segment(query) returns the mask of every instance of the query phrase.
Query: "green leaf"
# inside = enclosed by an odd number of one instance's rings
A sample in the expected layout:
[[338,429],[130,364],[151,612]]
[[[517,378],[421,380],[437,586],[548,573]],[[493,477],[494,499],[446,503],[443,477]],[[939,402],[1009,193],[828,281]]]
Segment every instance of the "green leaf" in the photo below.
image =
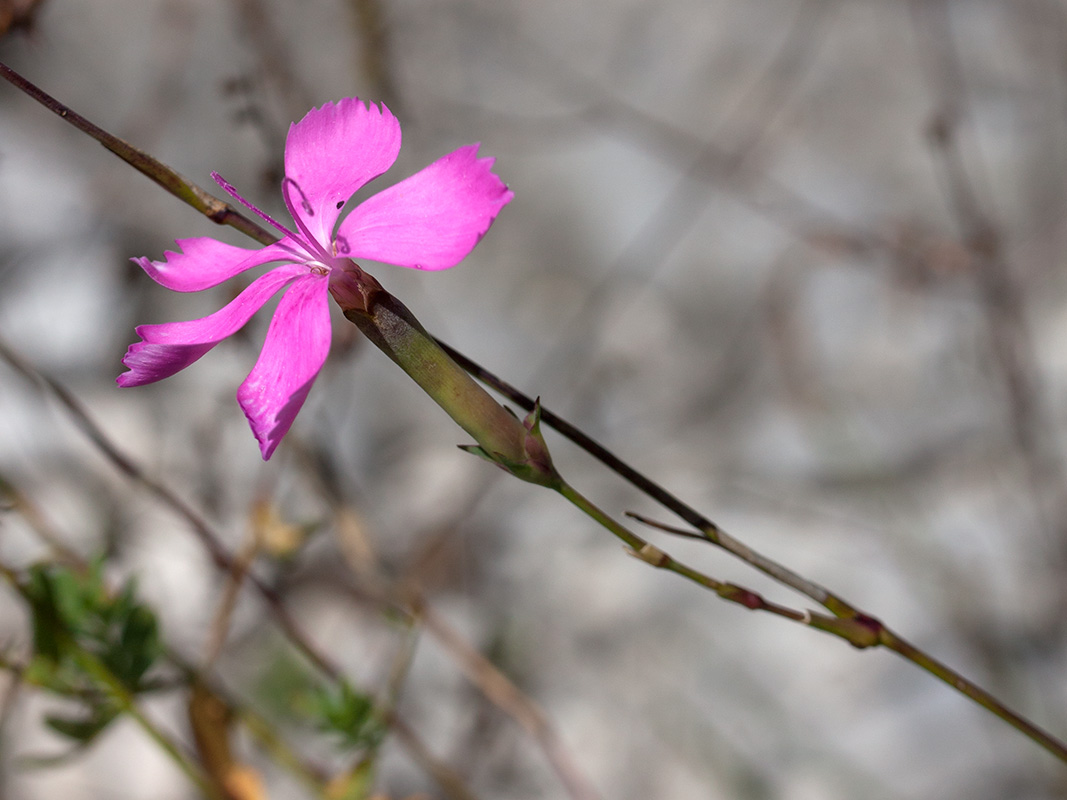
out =
[[58,733],[77,742],[81,745],[87,745],[113,721],[118,714],[113,710],[99,706],[93,709],[94,713],[87,717],[77,718],[62,717],[55,715],[45,715],[45,722],[49,727]]
[[342,682],[338,688],[319,689],[314,699],[316,704],[315,722],[321,730],[339,735],[343,745],[352,749],[377,747],[384,737],[385,728],[373,700],[369,695],[355,691],[347,682]]
[[160,655],[161,650],[156,619],[153,613],[144,606],[132,606],[122,621],[118,639],[105,655],[104,660],[123,684],[132,690],[138,690],[141,686],[144,675]]
[[[128,581],[117,594],[110,593],[103,579],[103,560],[97,560],[86,570],[76,570],[54,564],[38,564],[30,568],[20,589],[31,610],[35,651],[27,671],[27,678],[56,693],[80,701],[82,713],[76,716],[49,715],[44,721],[55,731],[82,744],[91,741],[115,719],[119,711],[108,698],[114,693],[116,680],[133,694],[147,690],[146,675],[162,652],[156,617],[152,610],[137,600],[135,581]],[[101,676],[94,664],[105,666],[110,675]]]

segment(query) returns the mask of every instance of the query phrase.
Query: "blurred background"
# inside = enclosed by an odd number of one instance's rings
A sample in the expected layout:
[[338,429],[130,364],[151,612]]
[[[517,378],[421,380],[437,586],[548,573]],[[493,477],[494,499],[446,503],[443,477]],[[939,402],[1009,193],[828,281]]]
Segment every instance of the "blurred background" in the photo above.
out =
[[[1067,190],[1067,8],[1061,0],[596,0],[592,2],[292,0],[7,0],[0,8],[32,13],[0,39],[0,59],[77,111],[210,189],[214,169],[272,215],[284,215],[279,187],[285,131],[312,106],[350,95],[387,103],[403,124],[404,148],[384,187],[461,145],[478,141],[516,197],[463,265],[435,275],[364,263],[436,335],[543,402],[744,541],[855,603],[1054,733],[1067,734],[1067,494],[1064,482],[1064,394],[1067,387]],[[456,449],[467,436],[338,313],[331,355],[289,437],[265,464],[233,395],[255,360],[269,314],[180,374],[158,385],[122,390],[113,383],[136,324],[202,317],[236,293],[235,285],[179,296],[154,285],[129,259],[161,256],[176,238],[209,235],[252,246],[196,214],[7,83],[0,89],[0,341],[10,352],[0,364],[0,562],[16,571],[68,548],[84,559],[100,555],[114,587],[133,575],[173,657],[198,666],[223,698],[259,710],[320,777],[342,773],[355,757],[299,719],[287,689],[316,673],[248,582],[225,612],[234,581],[216,567],[190,522],[138,476],[182,498],[230,552],[249,555],[255,576],[275,589],[300,631],[364,693],[395,701],[396,721],[377,752],[375,789],[382,797],[579,798],[1047,798],[1063,796],[1065,768],[1009,727],[904,660],[741,608],[626,556],[616,541],[553,494],[518,482]],[[27,605],[8,585],[0,596],[0,798],[193,798],[197,791],[135,723],[121,719],[67,759],[42,768],[33,759],[71,750],[41,719],[71,703],[18,678],[32,646]],[[561,473],[604,508],[678,522],[553,432],[547,438]],[[647,531],[659,545],[700,569],[797,609],[812,606],[718,550]],[[275,799],[316,795],[238,724],[231,745]],[[132,480],[27,368],[54,378],[135,464]],[[192,749],[182,681],[142,703],[161,728]],[[492,701],[502,674],[514,684],[518,705]]]

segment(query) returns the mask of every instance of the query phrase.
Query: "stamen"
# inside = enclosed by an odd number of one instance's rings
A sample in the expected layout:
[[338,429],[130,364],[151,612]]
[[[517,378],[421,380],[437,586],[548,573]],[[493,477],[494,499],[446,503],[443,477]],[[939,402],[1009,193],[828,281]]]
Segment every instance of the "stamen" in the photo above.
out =
[[346,237],[341,235],[337,235],[334,240],[334,248],[335,254],[347,255],[352,251]]
[[[301,202],[301,207],[309,217],[314,216],[314,211],[298,183],[287,175],[282,183],[283,196],[297,226],[304,236],[308,246],[314,248],[324,260],[330,260],[330,255],[324,247],[311,232],[294,207],[290,193],[290,187],[294,188],[299,194]],[[330,232],[324,230],[324,234],[328,237]]]
[[302,208],[310,216],[314,216],[315,213],[305,194],[297,182],[293,179],[287,176],[283,179],[283,193],[290,185],[293,186],[300,195]]
[[211,176],[221,188],[245,207],[282,233],[299,242],[300,238],[293,232],[262,211],[249,201],[242,197],[233,186],[223,179],[220,174],[212,171]]

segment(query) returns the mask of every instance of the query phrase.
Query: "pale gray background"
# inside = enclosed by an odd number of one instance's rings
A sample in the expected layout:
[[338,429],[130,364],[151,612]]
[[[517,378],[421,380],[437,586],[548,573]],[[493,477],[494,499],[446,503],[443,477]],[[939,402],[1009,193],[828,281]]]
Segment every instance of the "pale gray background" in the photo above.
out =
[[[1054,731],[1067,734],[1063,416],[1067,357],[1063,242],[1067,153],[1067,8],[1061,1],[665,0],[395,2],[382,5],[383,50],[369,51],[355,2],[320,0],[46,0],[33,34],[0,39],[0,57],[63,101],[207,187],[214,169],[271,212],[281,213],[277,176],[286,126],[313,105],[350,94],[389,103],[404,125],[404,151],[383,186],[474,140],[517,194],[486,239],[458,269],[431,275],[366,264],[431,330],[582,427],[741,538],[865,608]],[[118,442],[213,519],[236,549],[256,499],[271,493],[287,519],[324,524],[291,573],[290,600],[305,626],[369,689],[379,688],[395,637],[375,612],[330,589],[338,571],[334,533],[302,452],[324,458],[381,556],[399,573],[441,541],[422,580],[436,607],[543,707],[573,759],[604,798],[1048,798],[1064,791],[1064,767],[989,715],[890,653],[855,651],[833,638],[739,608],[625,556],[616,542],[550,493],[512,481],[453,447],[466,437],[379,352],[362,346],[338,314],[334,355],[280,452],[265,466],[232,395],[254,361],[268,315],[185,372],[155,387],[121,390],[112,383],[135,324],[201,316],[226,301],[232,286],[198,296],[169,295],[129,265],[131,255],[158,257],[179,237],[238,234],[217,229],[11,87],[0,86],[0,336],[72,389]],[[197,657],[221,583],[184,525],[126,482],[34,388],[0,363],[0,468],[83,553],[112,545],[114,578],[137,573],[175,648]],[[435,752],[461,770],[481,798],[561,798],[562,788],[531,739],[481,700],[438,646],[423,639],[401,710]],[[134,727],[122,725],[66,768],[26,772],[17,759],[60,747],[39,725],[47,700],[23,694],[3,727],[0,796],[14,798],[188,798],[193,792]],[[245,598],[221,674],[235,692],[248,692],[278,643],[258,601]],[[669,517],[554,435],[548,438],[563,473],[605,507]],[[802,608],[807,605],[711,549],[666,539],[664,547],[706,570]],[[978,219],[953,201],[951,164],[957,155],[1004,257],[989,261],[968,241]],[[392,797],[437,789],[390,743],[379,786]],[[0,515],[0,555],[22,565],[44,552],[14,514]],[[4,595],[0,640],[18,652],[28,633],[17,604]],[[250,750],[280,798],[301,793]],[[184,736],[178,698],[152,709]],[[1000,274],[1003,285],[983,297],[981,275]],[[956,138],[946,149],[932,135],[940,121]]]

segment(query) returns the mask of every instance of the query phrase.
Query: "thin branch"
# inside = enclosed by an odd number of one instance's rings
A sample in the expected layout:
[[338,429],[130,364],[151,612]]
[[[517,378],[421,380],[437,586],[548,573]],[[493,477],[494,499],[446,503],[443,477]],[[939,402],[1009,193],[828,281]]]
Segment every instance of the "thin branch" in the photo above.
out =
[[[599,794],[575,763],[545,713],[501,671],[471,645],[440,615],[434,610],[418,587],[416,578],[410,574],[391,579],[376,554],[368,546],[354,557],[350,549],[342,547],[346,562],[356,578],[355,586],[347,587],[352,595],[362,601],[405,616],[411,624],[426,632],[449,654],[469,682],[490,702],[527,732],[541,750],[569,796],[574,800],[598,800]],[[319,489],[341,517],[343,511],[340,507],[342,500],[333,486],[320,479]],[[386,705],[387,714],[392,712],[398,700],[395,681],[390,680],[390,693]]]
[[[201,792],[211,800],[226,800],[208,779],[202,770],[177,743],[142,711],[135,696],[100,657],[77,643],[70,634],[56,631],[55,636],[63,638],[63,646],[84,673],[91,677],[100,691],[105,692],[120,710],[134,720]],[[26,599],[30,599],[22,577],[17,570],[5,563],[0,563],[0,572],[14,590]],[[19,679],[26,679],[25,671],[19,670]]]
[[[591,455],[651,498],[673,512],[702,533],[704,537],[778,581],[809,597],[839,617],[850,617],[858,613],[854,607],[822,586],[808,580],[739,542],[702,514],[683,502],[664,488],[623,461],[605,447],[558,415],[542,406],[541,417],[542,421]],[[460,366],[499,394],[527,411],[533,411],[536,401],[439,339],[438,343]]]
[[[787,609],[767,603],[758,595],[734,586],[735,592],[724,593],[723,588],[731,585],[708,586],[703,575],[683,573],[682,565],[653,563],[661,557],[669,558],[654,548],[649,563],[670,569],[708,587],[726,599],[793,619],[841,637],[858,647],[885,646],[943,681],[979,704],[1047,750],[1062,761],[1067,762],[1067,744],[1015,712],[987,692],[899,636],[875,617],[860,610],[836,595],[739,542],[694,509],[620,459],[567,421],[541,406],[541,420],[629,482],[642,492],[673,512],[701,532],[703,539],[726,550],[767,575],[818,602],[834,614],[837,620],[813,614],[797,619]],[[438,341],[448,354],[474,376],[517,405],[529,411],[535,407],[536,401],[445,344]],[[630,515],[645,522],[651,521],[636,515]],[[666,526],[656,523],[656,527],[667,530]],[[688,530],[683,535],[693,536]]]
[[[222,545],[218,536],[206,521],[183,500],[165,485],[149,477],[136,461],[121,451],[95,423],[72,394],[59,383],[39,372],[0,339],[0,357],[32,383],[52,394],[66,409],[75,423],[112,464],[188,523],[219,569],[233,575],[239,568],[237,561]],[[324,674],[334,680],[340,680],[341,671],[309,638],[288,611],[280,595],[253,572],[248,572],[245,579],[263,599],[276,623],[297,650]],[[387,717],[389,725],[419,765],[455,800],[478,800],[465,786],[457,773],[430,753],[414,731],[394,714]]]
[[260,549],[260,540],[257,530],[249,530],[247,539],[235,558],[234,569],[228,572],[226,584],[215,615],[209,630],[209,634],[204,650],[202,668],[205,672],[210,670],[223,650],[230,628],[233,613],[245,579]]
[[29,499],[4,473],[0,473],[0,498],[4,499],[4,511],[11,511],[21,516],[42,541],[51,549],[53,556],[58,562],[81,569],[85,569],[86,563],[76,551],[64,542],[60,535],[45,517],[40,508]]
[[387,22],[387,5],[378,0],[349,0],[348,4],[353,18],[353,25],[360,45],[357,49],[359,53],[360,82],[367,79],[375,89],[375,96],[383,100],[395,114],[404,111],[394,75],[393,52],[391,37]]
[[4,64],[0,62],[0,76],[8,81],[57,115],[94,139],[114,154],[162,187],[167,191],[216,223],[229,226],[264,244],[272,243],[276,237],[223,202],[214,197],[157,159],[102,129],[51,96]]
[[569,796],[575,800],[596,800],[600,796],[587,779],[577,768],[553,727],[539,707],[483,655],[465,642],[459,633],[420,597],[413,605],[414,618],[450,654],[468,679],[494,704],[517,722],[535,741],[539,742]]
[[[560,352],[573,350],[572,342],[590,338],[575,333],[596,317],[589,312],[604,296],[604,290],[618,282],[620,275],[641,274],[644,284],[652,284],[658,272],[703,216],[713,197],[712,189],[736,184],[750,174],[758,155],[766,150],[789,97],[807,76],[809,65],[818,51],[817,42],[822,39],[839,6],[824,0],[804,0],[791,22],[782,43],[765,71],[758,76],[718,127],[726,130],[726,135],[715,136],[700,148],[687,164],[679,164],[679,173],[672,186],[624,242],[619,253],[585,292],[577,308],[557,331],[554,344],[540,356],[532,381],[536,384],[537,378]],[[730,146],[721,146],[717,139],[730,139]]]
[[389,712],[386,718],[391,730],[403,744],[416,763],[434,779],[442,790],[453,800],[478,800],[455,771],[431,753],[426,745],[407,722],[396,711]]
[[[313,791],[319,792],[326,781],[322,774],[304,762],[265,719],[227,694],[218,685],[211,685],[205,669],[197,669],[170,647],[164,644],[165,657],[175,666],[190,684],[196,684],[209,689],[214,696],[225,703],[227,711],[240,719],[256,741],[274,760],[287,768]],[[56,553],[56,561],[84,574],[90,569],[89,562],[66,544],[59,532],[50,527],[37,507],[12,483],[0,475],[0,496],[11,498],[11,510],[21,516]],[[0,732],[2,732],[12,710],[12,700],[23,681],[21,667],[0,660],[0,667],[12,672],[13,678],[0,706]],[[3,569],[4,574],[11,578],[16,575],[15,570]]]
[[[115,467],[187,522],[208,553],[216,567],[230,574],[240,571],[237,560],[228,552],[211,526],[189,504],[163,483],[149,476],[134,459],[121,451],[92,419],[77,399],[61,384],[37,370],[0,339],[0,355],[13,369],[35,385],[46,390],[64,406],[74,423]],[[341,672],[326,655],[314,645],[289,613],[280,595],[254,573],[249,573],[246,578],[267,604],[274,618],[290,640],[305,657],[325,674],[336,679]]]
[[140,709],[133,695],[122,683],[99,657],[78,647],[73,653],[81,667],[107,688],[112,698],[126,714],[133,718],[144,731],[177,765],[198,788],[205,795],[212,800],[226,800],[221,790],[206,777],[200,766],[192,761],[187,754]]
[[[1062,760],[1067,760],[1067,745],[1009,708],[988,692],[902,638],[878,620],[861,612],[854,620],[859,629],[867,632],[870,646],[880,645],[892,650],[937,677],[1015,728]],[[632,512],[627,512],[628,516],[663,531],[688,538],[702,538],[689,531],[668,526]],[[842,634],[834,629],[827,632]],[[813,623],[813,627],[819,627],[818,623]]]
[[7,734],[7,728],[15,709],[16,702],[24,684],[24,666],[7,662],[6,654],[0,653],[0,669],[5,669],[11,674],[0,702],[0,736],[6,741],[13,741]]
[[[1057,508],[1062,508],[1064,466],[1047,433],[1054,428],[1042,394],[1039,360],[1026,317],[1024,292],[1006,256],[1000,227],[982,196],[974,176],[976,158],[965,159],[960,140],[960,126],[966,119],[961,99],[966,91],[964,71],[957,52],[947,4],[942,0],[911,1],[909,5],[921,57],[919,61],[938,107],[934,120],[929,127],[929,144],[940,168],[944,193],[965,245],[974,260],[973,276],[986,323],[989,346],[1006,392],[1008,423],[1015,444],[1021,454],[1038,517],[1044,526],[1057,526],[1045,534],[1054,549],[1062,538],[1062,520],[1047,520],[1043,489],[1054,486],[1057,493]],[[1062,560],[1065,554],[1060,550],[1055,553]]]

